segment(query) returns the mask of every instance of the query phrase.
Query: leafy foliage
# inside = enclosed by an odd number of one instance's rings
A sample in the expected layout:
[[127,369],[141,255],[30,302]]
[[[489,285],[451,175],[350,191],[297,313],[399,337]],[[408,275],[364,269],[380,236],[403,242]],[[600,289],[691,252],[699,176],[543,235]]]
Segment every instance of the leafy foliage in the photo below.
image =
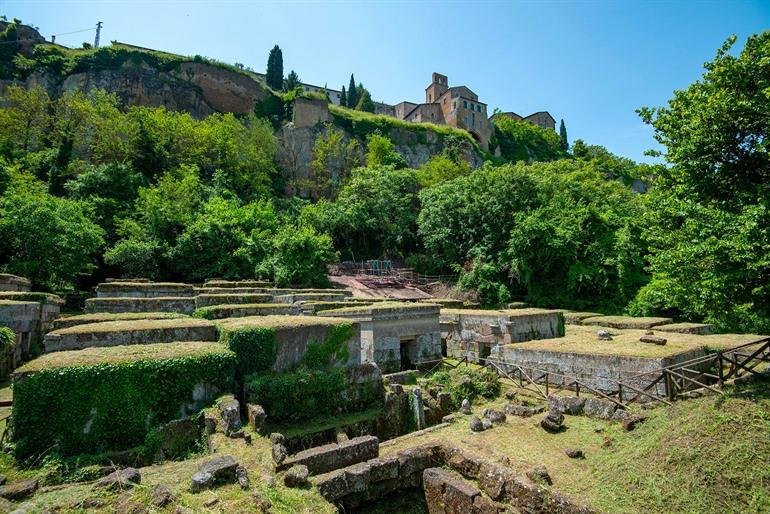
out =
[[348,182],[344,185],[335,202],[322,201],[304,208],[300,216],[300,223],[312,226],[320,232],[327,232],[332,236],[336,248],[340,249],[343,255],[358,259],[379,257],[383,255],[408,255],[417,245],[416,222],[419,206],[417,194],[418,188],[414,170],[408,169],[395,169],[389,165],[354,169]]
[[501,154],[504,159],[512,162],[523,161],[527,162],[534,161],[549,161],[558,159],[565,156],[560,136],[555,131],[542,128],[529,122],[514,120],[503,115],[494,117],[495,137],[500,149]]
[[318,232],[310,226],[299,226],[285,225],[276,234],[272,241],[273,251],[268,260],[261,266],[259,270],[271,270],[275,284],[279,286],[291,285],[299,287],[320,287],[328,285],[327,270],[327,265],[338,261],[339,255],[335,250],[330,236]]
[[770,131],[770,97],[766,94],[770,84],[770,31],[749,38],[739,56],[728,53],[736,38],[730,38],[719,50],[714,60],[706,64],[703,78],[685,89],[676,92],[667,107],[639,110],[643,120],[654,127],[656,139],[666,148],[666,159],[673,165],[660,170],[650,200],[651,208],[645,231],[651,243],[650,269],[654,278],[639,294],[631,310],[638,313],[671,312],[692,320],[703,319],[716,324],[719,329],[767,332],[770,328],[770,192],[767,187],[770,176],[770,149],[767,136]]
[[500,395],[501,387],[498,374],[491,370],[473,367],[462,367],[449,371],[439,371],[430,376],[427,380],[427,386],[438,386],[450,393],[454,404],[458,407],[465,398],[472,402],[478,398],[493,399]]
[[[52,451],[66,455],[132,448],[143,443],[149,429],[178,417],[185,404],[194,403],[193,392],[197,384],[209,384],[224,393],[233,390],[235,354],[214,343],[168,343],[156,346],[179,345],[178,355],[154,358],[150,355],[137,359],[111,363],[109,357],[125,348],[98,349],[106,355],[100,363],[36,369],[14,383],[14,405],[12,423],[17,458],[24,459]],[[153,348],[142,348],[147,353]]]
[[63,291],[71,289],[76,278],[94,269],[92,258],[103,245],[103,230],[91,221],[91,210],[83,202],[54,197],[40,190],[22,190],[11,187],[0,199],[0,270],[29,278],[34,286],[48,290]]

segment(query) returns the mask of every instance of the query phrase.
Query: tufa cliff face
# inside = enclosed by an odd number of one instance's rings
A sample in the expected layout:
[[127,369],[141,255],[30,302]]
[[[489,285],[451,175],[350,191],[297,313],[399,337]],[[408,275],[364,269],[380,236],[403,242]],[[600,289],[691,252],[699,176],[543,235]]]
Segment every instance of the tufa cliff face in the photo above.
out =
[[117,95],[126,106],[163,107],[172,110],[189,112],[193,117],[202,118],[216,112],[227,112],[245,114],[253,112],[255,104],[269,95],[258,81],[240,73],[204,63],[184,62],[171,71],[160,71],[139,59],[126,62],[117,69],[87,71],[68,75],[63,80],[39,73],[32,74],[25,83],[29,87],[38,84],[44,87],[55,97],[73,90],[87,91],[98,88]]

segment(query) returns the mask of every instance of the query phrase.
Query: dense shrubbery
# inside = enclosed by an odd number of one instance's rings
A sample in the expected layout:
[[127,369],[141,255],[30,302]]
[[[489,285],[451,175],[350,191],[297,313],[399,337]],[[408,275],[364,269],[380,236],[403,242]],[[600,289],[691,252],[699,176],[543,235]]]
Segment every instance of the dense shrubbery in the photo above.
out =
[[482,368],[461,367],[454,370],[437,372],[430,376],[427,381],[428,386],[436,385],[449,392],[455,405],[459,407],[463,399],[467,399],[472,402],[479,398],[493,399],[499,396],[501,391],[501,386],[498,374],[494,371]]
[[527,162],[534,161],[549,161],[563,158],[567,154],[563,151],[561,138],[555,131],[541,128],[533,123],[519,121],[503,116],[499,116],[494,119],[495,130],[494,141],[499,146],[501,155],[504,159],[512,162],[523,161]]

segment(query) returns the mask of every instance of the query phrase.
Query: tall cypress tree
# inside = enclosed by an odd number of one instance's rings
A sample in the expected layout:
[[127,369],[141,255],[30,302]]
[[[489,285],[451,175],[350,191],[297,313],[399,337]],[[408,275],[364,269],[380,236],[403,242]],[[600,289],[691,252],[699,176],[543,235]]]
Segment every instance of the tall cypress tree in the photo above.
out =
[[358,102],[358,94],[356,85],[353,74],[351,74],[350,81],[347,94],[347,106],[352,109],[356,109],[355,108]]
[[566,127],[563,119],[561,119],[560,127],[559,131],[561,140],[561,146],[562,150],[566,152],[569,148],[568,138],[567,133]]
[[280,91],[283,87],[284,83],[283,74],[283,65],[282,52],[279,46],[276,44],[270,52],[267,65],[266,76],[266,82],[268,86],[275,90]]
[[343,84],[341,91],[340,100],[339,105],[345,107],[347,106],[347,96],[345,87]]

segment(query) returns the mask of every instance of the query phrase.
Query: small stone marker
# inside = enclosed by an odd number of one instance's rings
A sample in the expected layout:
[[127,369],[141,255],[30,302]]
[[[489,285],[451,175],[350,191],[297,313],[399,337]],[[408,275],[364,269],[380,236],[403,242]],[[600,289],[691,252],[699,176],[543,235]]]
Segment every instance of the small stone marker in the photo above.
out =
[[663,346],[661,345],[666,345],[668,339],[658,336],[645,335],[639,338],[640,342],[645,343],[658,345]]
[[470,429],[474,432],[480,432],[484,430],[484,427],[482,422],[479,418],[474,416],[470,421]]
[[500,424],[504,423],[506,420],[506,415],[504,412],[492,409],[485,409],[483,416],[491,422],[491,423]]
[[555,433],[560,431],[563,425],[564,417],[560,411],[556,409],[551,409],[541,421],[540,423],[542,428],[549,432]]
[[600,340],[605,341],[609,341],[613,339],[612,336],[609,331],[605,330],[598,330],[597,333],[597,338]]
[[462,414],[471,414],[471,405],[470,401],[466,398],[464,398],[461,404],[460,411]]
[[549,485],[553,483],[551,478],[546,467],[542,465],[538,465],[531,469],[526,472],[527,477],[534,482],[543,482]]
[[295,465],[289,469],[284,477],[284,483],[287,487],[294,488],[300,488],[305,486],[308,482],[309,471],[306,465]]
[[566,455],[570,458],[575,459],[580,459],[584,458],[584,454],[582,450],[581,449],[573,448],[567,448],[565,451]]

